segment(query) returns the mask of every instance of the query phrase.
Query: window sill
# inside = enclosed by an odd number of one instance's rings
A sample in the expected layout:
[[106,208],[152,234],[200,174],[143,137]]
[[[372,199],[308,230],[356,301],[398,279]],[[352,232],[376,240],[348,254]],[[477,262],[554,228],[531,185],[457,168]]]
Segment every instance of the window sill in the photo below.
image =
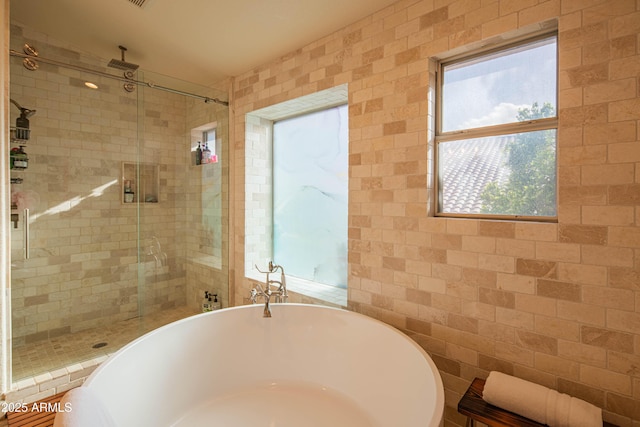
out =
[[[341,288],[290,276],[286,276],[287,291],[296,293],[342,307],[347,307],[347,289]],[[260,282],[262,285],[264,282],[264,277],[260,275],[247,275],[247,278]]]

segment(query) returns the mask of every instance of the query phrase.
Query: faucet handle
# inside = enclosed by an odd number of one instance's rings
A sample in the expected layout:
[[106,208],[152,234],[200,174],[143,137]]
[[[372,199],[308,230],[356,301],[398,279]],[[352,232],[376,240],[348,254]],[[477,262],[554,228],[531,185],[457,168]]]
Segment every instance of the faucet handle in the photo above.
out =
[[250,294],[250,299],[254,305],[257,301],[257,298],[258,294],[257,290],[254,288],[252,288]]
[[256,265],[258,264],[254,264],[254,268],[259,272],[265,274],[267,274],[271,272],[271,262],[270,260],[269,267],[269,271],[263,271]]

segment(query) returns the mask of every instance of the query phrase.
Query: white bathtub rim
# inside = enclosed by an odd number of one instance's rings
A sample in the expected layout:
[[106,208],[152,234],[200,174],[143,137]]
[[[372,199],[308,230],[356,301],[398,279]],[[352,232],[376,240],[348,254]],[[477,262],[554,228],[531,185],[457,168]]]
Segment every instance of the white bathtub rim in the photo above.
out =
[[[373,322],[394,332],[418,351],[426,362],[433,377],[435,393],[434,397],[434,411],[431,425],[441,425],[444,415],[444,389],[442,379],[438,369],[429,354],[415,341],[402,331],[384,322],[366,315],[352,311],[339,308],[316,304],[305,304],[299,303],[275,304],[271,304],[273,316],[277,316],[279,306],[297,306],[317,310],[323,309],[333,310],[360,317],[369,322]],[[88,377],[83,386],[90,387],[94,378],[101,376],[102,371],[109,368],[110,362],[123,356],[129,348],[134,346],[139,342],[146,339],[151,336],[161,334],[164,330],[172,328],[177,328],[182,324],[195,321],[202,316],[209,316],[224,315],[225,312],[239,310],[263,310],[262,304],[245,305],[226,308],[206,313],[199,313],[173,322],[148,332],[124,346],[113,354],[95,369],[93,373]],[[271,319],[263,319],[268,322]]]

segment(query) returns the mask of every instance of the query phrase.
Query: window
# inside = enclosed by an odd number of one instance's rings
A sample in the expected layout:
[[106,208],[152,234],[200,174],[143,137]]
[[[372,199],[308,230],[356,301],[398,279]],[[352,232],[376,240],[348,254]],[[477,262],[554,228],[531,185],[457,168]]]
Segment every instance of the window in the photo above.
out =
[[556,34],[539,37],[478,54],[441,62],[439,66],[436,136],[438,215],[551,220],[556,217],[557,47]]
[[216,128],[211,128],[202,132],[202,142],[203,146],[209,150],[208,158],[204,159],[204,163],[217,163],[218,159],[216,152]]
[[344,105],[276,122],[273,126],[273,215],[274,230],[273,249],[274,259],[286,266],[286,272],[293,276],[315,282],[346,288],[347,280],[348,179],[348,108]]
[[290,291],[334,304],[347,306],[348,188],[348,86],[345,84],[249,112],[245,116],[245,149],[244,274],[249,279],[263,281],[265,277],[255,267],[264,270],[270,260],[283,266],[287,276],[287,286]]

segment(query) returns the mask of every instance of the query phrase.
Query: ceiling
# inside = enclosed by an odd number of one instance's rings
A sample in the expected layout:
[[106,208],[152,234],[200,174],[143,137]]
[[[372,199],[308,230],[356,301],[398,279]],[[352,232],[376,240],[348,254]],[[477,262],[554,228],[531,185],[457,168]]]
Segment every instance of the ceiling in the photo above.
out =
[[[120,59],[119,45],[127,46],[126,61],[139,64],[141,70],[151,71],[202,85],[209,86],[225,77],[236,76],[293,51],[384,8],[398,0],[74,0],[11,0],[11,19],[28,27],[37,30],[78,50],[88,52],[106,60],[113,58]],[[46,52],[40,52],[41,56],[46,57]],[[141,7],[134,4],[143,2]]]

